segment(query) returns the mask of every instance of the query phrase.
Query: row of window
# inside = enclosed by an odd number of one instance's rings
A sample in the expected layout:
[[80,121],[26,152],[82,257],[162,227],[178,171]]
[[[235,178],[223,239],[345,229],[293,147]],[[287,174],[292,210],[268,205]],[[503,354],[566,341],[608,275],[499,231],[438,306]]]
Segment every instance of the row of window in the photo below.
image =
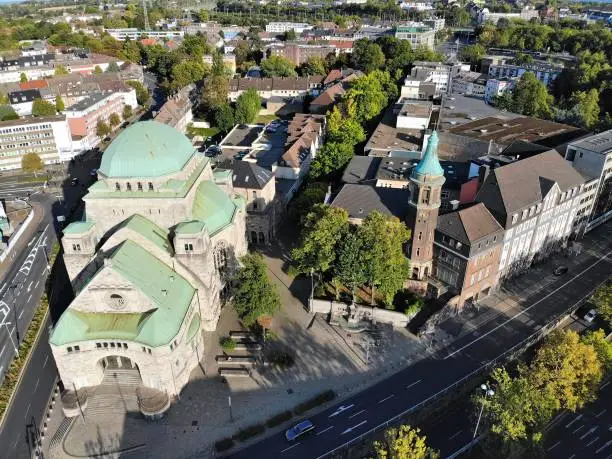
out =
[[23,127],[17,127],[0,129],[0,134],[13,133],[23,132],[42,129],[49,129],[51,128],[51,124],[42,124],[44,125],[39,125]]
[[477,272],[479,273],[472,274],[470,280],[470,286],[474,285],[475,282],[479,282],[484,278],[488,277],[489,275],[490,270],[490,266],[487,266],[486,269],[482,269]]
[[124,342],[97,342],[96,344],[96,348],[99,349],[117,348],[118,349],[128,349],[128,344]]
[[[137,181],[136,186],[137,191],[144,191],[144,185],[142,182],[138,182]],[[125,185],[125,191],[129,191],[127,192],[133,191],[132,183],[128,182]],[[152,182],[148,182],[147,187],[148,191],[154,191],[154,186]],[[115,186],[115,190],[118,191],[122,191],[122,187],[120,183],[116,181]]]

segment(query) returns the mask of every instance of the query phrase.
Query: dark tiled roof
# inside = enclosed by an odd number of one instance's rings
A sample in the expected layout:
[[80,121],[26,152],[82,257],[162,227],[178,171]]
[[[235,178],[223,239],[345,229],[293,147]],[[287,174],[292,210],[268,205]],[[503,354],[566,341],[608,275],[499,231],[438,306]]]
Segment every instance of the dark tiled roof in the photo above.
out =
[[347,183],[358,184],[368,180],[372,180],[376,175],[376,173],[383,158],[379,157],[363,156],[354,156],[345,168],[342,178],[342,182]]
[[259,189],[263,189],[268,182],[273,178],[272,172],[248,161],[236,160],[238,161],[233,161],[229,168],[233,171],[232,176],[233,186],[237,188]]
[[479,203],[461,210],[438,216],[437,229],[438,231],[453,238],[464,244],[469,245],[478,240],[504,230],[483,203]]
[[398,217],[400,220],[404,219],[408,205],[409,193],[407,189],[385,188],[379,188],[368,185],[352,184],[345,184],[332,202],[331,206],[345,209],[348,213],[350,218],[365,219],[372,211],[377,211],[385,215],[392,215]]

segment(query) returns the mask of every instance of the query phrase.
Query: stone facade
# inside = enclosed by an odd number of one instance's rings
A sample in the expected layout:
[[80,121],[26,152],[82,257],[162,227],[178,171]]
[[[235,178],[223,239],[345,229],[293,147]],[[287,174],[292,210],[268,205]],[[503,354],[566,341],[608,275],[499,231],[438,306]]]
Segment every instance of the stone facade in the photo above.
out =
[[[215,330],[222,304],[228,294],[230,277],[238,264],[237,259],[246,253],[246,201],[234,191],[231,179],[227,174],[213,174],[209,159],[195,152],[187,139],[172,128],[155,122],[135,124],[120,135],[104,154],[115,157],[103,159],[98,182],[91,186],[85,198],[87,221],[69,224],[62,239],[65,263],[76,297],[56,325],[50,341],[58,369],[65,386],[77,388],[99,385],[109,362],[121,366],[121,357],[139,370],[144,385],[175,395],[182,389],[203,352],[202,332]],[[142,149],[124,152],[122,146],[142,145]]]

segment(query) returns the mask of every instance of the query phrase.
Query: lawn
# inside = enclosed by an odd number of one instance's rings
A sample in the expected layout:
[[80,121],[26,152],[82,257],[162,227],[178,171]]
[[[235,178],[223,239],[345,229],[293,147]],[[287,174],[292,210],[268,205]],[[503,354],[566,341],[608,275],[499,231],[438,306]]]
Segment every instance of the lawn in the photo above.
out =
[[278,118],[279,117],[273,114],[269,114],[271,115],[258,115],[254,123],[257,124],[266,124]]
[[188,134],[195,136],[197,135],[202,136],[205,138],[213,137],[219,133],[220,132],[218,128],[214,127],[210,128],[200,128],[188,127]]

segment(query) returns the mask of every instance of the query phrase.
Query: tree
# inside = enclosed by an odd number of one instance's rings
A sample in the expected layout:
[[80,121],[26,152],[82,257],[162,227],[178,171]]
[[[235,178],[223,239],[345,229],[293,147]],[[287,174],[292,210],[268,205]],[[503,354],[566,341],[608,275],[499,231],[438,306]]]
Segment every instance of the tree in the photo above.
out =
[[366,137],[365,131],[356,119],[355,114],[356,110],[354,104],[349,100],[346,105],[347,116],[343,114],[340,108],[336,105],[328,115],[327,132],[327,141],[334,142],[354,146],[364,141]]
[[27,153],[23,155],[21,162],[21,166],[23,171],[29,173],[33,172],[36,175],[39,171],[43,170],[44,166],[42,159],[35,153]]
[[126,82],[127,85],[133,87],[136,92],[137,101],[139,105],[144,106],[148,101],[150,96],[147,88],[142,85],[139,81],[131,80]]
[[126,121],[130,118],[131,118],[133,114],[133,110],[131,106],[132,105],[125,105],[123,108],[122,113],[122,117],[124,121]]
[[2,105],[9,104],[10,102],[8,97],[6,93],[0,92],[0,105]]
[[118,65],[117,62],[113,61],[111,61],[108,66],[106,70],[107,73],[115,72],[119,72],[119,70],[120,70]]
[[293,41],[297,39],[297,34],[294,29],[291,29],[285,32],[283,37],[284,41]]
[[265,77],[271,77],[276,76],[279,77],[293,77],[297,76],[295,66],[292,62],[285,58],[281,56],[271,56],[261,62],[260,67]]
[[343,169],[345,165],[349,162],[354,155],[354,151],[353,146],[347,143],[341,143],[330,141],[328,141],[320,148],[314,160],[312,161],[309,176],[313,179],[318,179],[337,172]]
[[214,111],[228,102],[229,82],[227,76],[223,74],[216,73],[213,65],[213,72],[206,79],[202,91],[202,97],[201,102],[204,106],[206,110]]
[[612,282],[607,282],[598,288],[594,294],[590,297],[590,302],[594,304],[598,314],[612,326]]
[[94,67],[93,74],[102,74],[103,72],[102,68],[98,65],[97,65]]
[[324,75],[328,74],[326,62],[323,58],[317,56],[313,56],[306,61],[300,68],[300,73],[305,76],[320,75]]
[[321,274],[327,272],[335,262],[338,246],[348,230],[349,224],[346,210],[317,203],[304,221],[303,230],[300,246],[292,251],[292,258],[297,272],[306,273],[313,271]]
[[298,196],[291,201],[290,210],[289,212],[292,219],[296,221],[301,226],[304,222],[304,220],[315,204],[323,203],[328,189],[327,183],[321,182],[309,182],[301,191]]
[[236,123],[235,119],[234,110],[230,104],[227,102],[213,110],[212,120],[215,126],[223,133],[227,133],[233,128]]
[[105,137],[109,134],[111,133],[111,129],[109,125],[102,120],[101,119],[97,121],[96,130],[96,135],[101,139]]
[[52,116],[56,114],[56,109],[55,105],[41,99],[42,98],[37,98],[33,100],[32,110],[32,114],[34,117],[45,116]]
[[389,428],[384,433],[384,441],[376,441],[373,443],[376,459],[433,459],[439,457],[438,453],[426,446],[426,437],[420,435],[420,428],[413,428],[409,425],[402,425],[398,428]]
[[28,80],[28,79],[25,73],[21,73],[20,76],[20,82],[23,83],[27,82]]
[[512,90],[512,111],[528,116],[533,116],[539,118],[550,118],[552,115],[551,105],[553,101],[553,97],[549,94],[545,85],[537,80],[536,76],[531,72],[526,72],[521,77]]
[[65,104],[64,104],[63,100],[59,94],[57,94],[55,100],[55,108],[57,112],[62,112],[65,108]]
[[249,124],[253,122],[257,116],[261,108],[261,100],[257,92],[254,88],[250,88],[240,95],[236,101],[235,114],[235,122],[239,124]]
[[[357,231],[363,245],[363,254],[362,261],[367,279],[373,290],[376,286],[384,298],[384,301],[388,308],[392,308],[395,295],[403,286],[404,282],[409,276],[409,263],[405,256],[403,247],[410,237],[410,232],[400,220],[392,216],[387,216],[375,211],[366,217]],[[374,301],[374,293],[371,300]]]
[[109,116],[109,123],[111,127],[111,128],[115,128],[117,126],[121,123],[121,119],[118,113],[114,112]]
[[607,341],[605,333],[601,328],[595,331],[588,331],[582,336],[581,341],[585,344],[592,346],[594,348],[598,358],[605,372],[612,370],[612,342]]
[[383,67],[385,63],[385,57],[379,45],[365,38],[358,40],[354,43],[352,57],[354,63],[357,68],[367,73]]
[[581,342],[578,333],[571,331],[555,330],[549,334],[544,343],[538,350],[530,368],[530,383],[534,388],[555,398],[558,403],[558,408],[574,411],[595,398],[599,384],[603,375],[601,363],[593,346]]
[[0,121],[4,121],[15,120],[19,119],[19,116],[15,111],[10,105],[0,105]]
[[69,73],[65,66],[60,64],[58,65],[57,65],[55,69],[54,74],[56,76],[68,75]]
[[256,253],[246,254],[241,259],[242,266],[231,281],[235,288],[234,293],[234,308],[246,326],[250,326],[256,323],[260,318],[273,316],[281,307],[280,298],[275,285],[270,282],[267,273],[267,268],[261,255]]
[[355,290],[366,282],[366,274],[362,262],[363,253],[362,252],[363,244],[362,240],[358,237],[355,231],[349,231],[347,235],[340,245],[339,252],[334,271],[334,277],[338,279],[345,286],[350,289],[354,300],[355,296]]
[[479,65],[481,60],[486,53],[486,49],[482,45],[478,44],[469,45],[462,48],[460,54],[462,62],[463,61],[469,62],[472,65]]
[[[388,72],[375,71],[354,80],[350,88],[345,95],[344,99],[345,103],[352,104],[355,109],[355,117],[359,123],[365,123],[371,120],[380,114],[386,107],[389,99],[394,98]],[[398,90],[395,86],[395,94]]]
[[599,120],[600,111],[599,98],[599,93],[597,89],[592,89],[589,91],[578,91],[573,94],[571,100],[571,105],[573,106],[580,123],[584,128],[591,129],[596,125]]
[[185,60],[173,66],[171,73],[171,80],[170,87],[173,91],[177,91],[186,86],[192,83],[202,80],[208,72],[208,68],[203,63],[191,60]]

